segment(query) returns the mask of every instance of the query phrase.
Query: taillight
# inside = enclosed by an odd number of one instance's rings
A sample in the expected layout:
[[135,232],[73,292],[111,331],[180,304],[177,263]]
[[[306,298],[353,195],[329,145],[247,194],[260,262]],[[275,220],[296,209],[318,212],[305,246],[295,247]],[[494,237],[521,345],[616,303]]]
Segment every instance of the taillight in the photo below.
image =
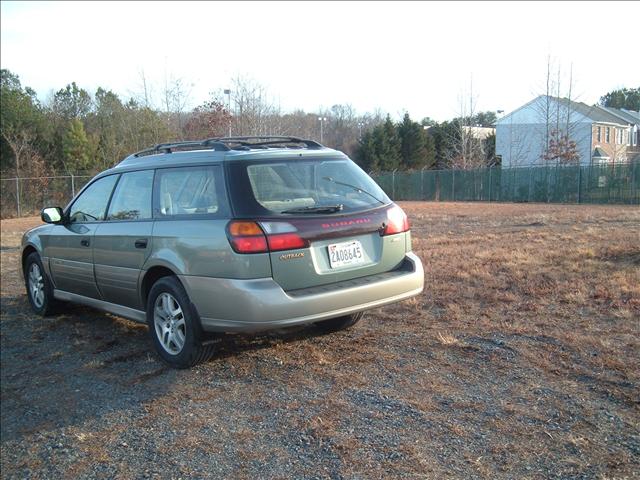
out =
[[410,227],[408,218],[403,210],[399,206],[395,205],[388,210],[387,211],[387,221],[384,229],[382,235],[388,235],[400,233],[408,231]]
[[227,230],[230,244],[235,252],[244,254],[253,253],[266,253],[270,251],[278,251],[305,248],[309,246],[308,241],[299,236],[296,232],[297,230],[291,224],[284,222],[264,222],[260,224],[249,221],[231,221],[228,225]]
[[237,221],[233,221],[228,224],[227,228],[228,236],[230,244],[235,252],[244,254],[255,253],[263,253],[268,252],[267,240],[264,233],[258,224],[254,222]]
[[308,242],[295,233],[284,233],[286,234],[268,235],[267,239],[270,251],[275,251],[295,249],[304,248],[308,246]]

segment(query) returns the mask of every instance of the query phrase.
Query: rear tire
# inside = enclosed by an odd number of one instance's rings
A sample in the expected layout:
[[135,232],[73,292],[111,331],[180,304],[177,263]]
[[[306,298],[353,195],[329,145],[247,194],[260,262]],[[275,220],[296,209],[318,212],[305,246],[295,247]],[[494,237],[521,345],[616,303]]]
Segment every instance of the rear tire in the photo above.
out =
[[54,313],[55,309],[58,304],[54,298],[53,293],[53,286],[46,273],[38,253],[33,252],[27,256],[24,266],[24,273],[25,285],[29,302],[34,312],[43,317]]
[[170,276],[159,279],[152,287],[148,297],[147,306],[147,322],[151,339],[157,352],[163,361],[172,367],[181,369],[190,367],[210,359],[215,350],[215,345],[202,345],[203,335],[197,314],[183,286],[176,277]]
[[338,331],[349,328],[353,326],[360,321],[363,317],[365,312],[359,312],[352,314],[343,316],[327,320],[316,323],[317,328],[324,332],[333,332]]

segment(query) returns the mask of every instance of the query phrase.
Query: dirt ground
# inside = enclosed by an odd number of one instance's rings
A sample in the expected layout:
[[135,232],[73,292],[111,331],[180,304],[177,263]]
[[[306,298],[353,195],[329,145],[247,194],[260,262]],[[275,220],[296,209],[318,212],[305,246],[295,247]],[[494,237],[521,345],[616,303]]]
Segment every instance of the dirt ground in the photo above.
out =
[[3,478],[578,478],[617,479],[640,478],[640,207],[435,203],[403,202],[411,220],[414,249],[425,263],[425,291],[420,297],[370,312],[354,329],[324,336],[313,326],[258,336],[228,336],[214,360],[187,371],[167,370],[151,350],[146,327],[86,308],[69,307],[65,314],[43,319],[31,314],[18,273],[19,242],[22,231],[38,219],[2,220],[1,357],[1,465]]

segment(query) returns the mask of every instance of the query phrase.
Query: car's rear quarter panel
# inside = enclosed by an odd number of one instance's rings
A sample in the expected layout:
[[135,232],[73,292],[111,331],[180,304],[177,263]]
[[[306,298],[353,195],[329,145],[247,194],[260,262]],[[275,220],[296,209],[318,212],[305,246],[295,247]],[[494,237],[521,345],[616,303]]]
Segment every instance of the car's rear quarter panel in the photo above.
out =
[[268,254],[239,255],[231,249],[225,229],[229,219],[186,219],[179,220],[155,221],[153,235],[153,250],[146,263],[144,269],[148,270],[155,265],[162,265],[172,269],[177,275],[188,275],[206,277],[247,279],[271,277],[271,268]]

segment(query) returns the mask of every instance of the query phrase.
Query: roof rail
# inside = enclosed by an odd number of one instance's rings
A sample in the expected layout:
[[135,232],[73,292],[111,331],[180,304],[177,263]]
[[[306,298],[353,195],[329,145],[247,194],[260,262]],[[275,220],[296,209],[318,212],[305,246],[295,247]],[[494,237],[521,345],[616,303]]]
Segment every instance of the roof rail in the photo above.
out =
[[323,148],[323,145],[315,141],[306,139],[302,139],[298,137],[270,135],[265,135],[263,136],[238,136],[215,138],[208,139],[204,142],[219,142],[225,144],[236,144],[247,147],[260,147],[272,145],[291,144],[302,144],[308,148]]
[[222,143],[210,141],[211,140],[199,141],[188,141],[164,143],[156,145],[133,154],[132,157],[137,157],[159,153],[170,153],[175,150],[184,150],[202,148],[211,148],[217,151],[227,151],[231,149]]
[[252,148],[267,148],[271,146],[289,144],[301,144],[307,148],[315,149],[324,148],[321,144],[312,140],[301,139],[296,137],[280,136],[239,136],[237,137],[223,137],[194,141],[181,141],[158,144],[152,147],[142,150],[131,155],[133,157],[138,157],[160,153],[170,153],[177,150],[186,150],[207,148],[217,151],[228,151],[232,149],[245,150],[249,150]]

